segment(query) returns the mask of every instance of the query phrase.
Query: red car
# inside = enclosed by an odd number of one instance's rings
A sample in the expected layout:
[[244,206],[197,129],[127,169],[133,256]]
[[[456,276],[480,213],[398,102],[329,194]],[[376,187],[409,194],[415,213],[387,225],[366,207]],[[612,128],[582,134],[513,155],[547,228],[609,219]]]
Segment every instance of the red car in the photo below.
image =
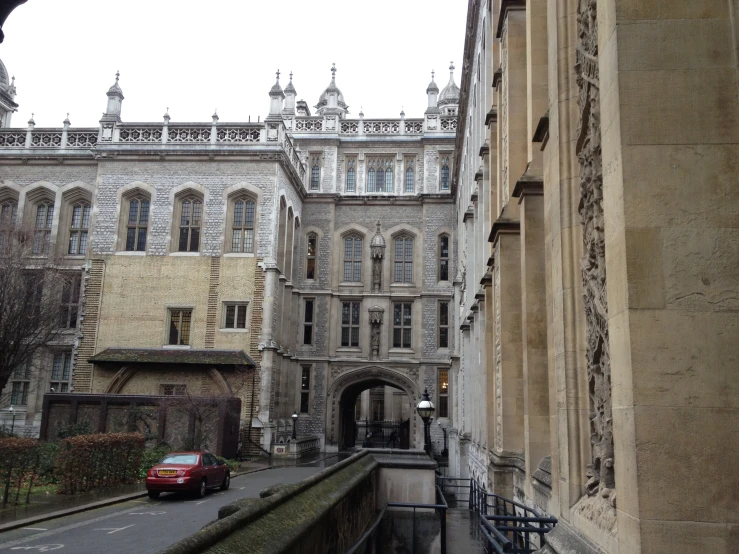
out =
[[213,454],[202,452],[173,452],[164,457],[148,471],[146,479],[146,487],[150,498],[158,498],[161,492],[191,491],[199,497],[203,497],[209,488],[220,488],[220,490],[228,490],[230,483],[230,473],[227,465],[219,461]]

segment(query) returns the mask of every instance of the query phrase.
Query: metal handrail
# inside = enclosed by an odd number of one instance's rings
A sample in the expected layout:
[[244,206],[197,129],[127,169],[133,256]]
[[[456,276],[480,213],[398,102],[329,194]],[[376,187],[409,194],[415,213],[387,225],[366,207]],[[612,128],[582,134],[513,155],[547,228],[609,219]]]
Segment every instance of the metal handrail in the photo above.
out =
[[[355,554],[361,546],[365,545],[371,538],[373,534],[380,524],[388,508],[413,508],[412,544],[410,552],[415,553],[415,518],[416,508],[433,509],[439,512],[440,518],[440,538],[441,554],[446,554],[446,513],[448,506],[440,487],[436,484],[436,494],[441,503],[433,504],[407,503],[399,502],[390,502],[386,503],[372,524],[359,539],[345,554]],[[381,552],[379,539],[374,544],[376,554]],[[370,549],[364,552],[370,552]]]

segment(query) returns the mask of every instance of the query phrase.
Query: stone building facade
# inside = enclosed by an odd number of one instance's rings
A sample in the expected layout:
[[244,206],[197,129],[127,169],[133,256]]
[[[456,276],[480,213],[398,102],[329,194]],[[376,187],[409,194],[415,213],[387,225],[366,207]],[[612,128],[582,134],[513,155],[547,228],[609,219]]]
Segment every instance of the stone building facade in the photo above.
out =
[[739,180],[737,176],[739,112],[735,2],[631,2],[620,0],[470,0],[454,163],[459,267],[459,366],[452,376],[451,473],[472,477],[494,492],[560,518],[545,550],[552,552],[734,552],[737,533],[737,473],[737,441],[738,249]]
[[[455,227],[451,177],[459,91],[450,72],[449,84],[441,92],[433,79],[427,88],[427,107],[423,118],[369,119],[351,119],[333,67],[331,81],[318,100],[315,116],[297,94],[292,78],[283,91],[278,79],[270,91],[270,114],[258,123],[222,123],[216,114],[204,124],[174,124],[166,113],[161,123],[125,123],[121,118],[124,96],[117,75],[98,129],[78,129],[65,120],[63,129],[8,129],[0,132],[0,192],[18,207],[18,224],[33,224],[42,203],[56,209],[49,239],[63,261],[80,273],[79,317],[57,349],[70,359],[66,390],[82,393],[193,395],[238,395],[242,401],[241,423],[264,450],[291,437],[293,413],[297,413],[297,433],[317,435],[326,451],[354,445],[357,439],[356,418],[369,412],[369,389],[381,387],[384,419],[407,420],[410,446],[422,446],[422,432],[412,410],[424,389],[438,395],[439,382],[446,382],[454,357],[452,310]],[[27,422],[37,418],[54,366],[43,354],[33,375],[37,398],[4,397],[4,404],[24,410]],[[73,247],[69,237],[77,231],[70,214],[76,206],[85,210],[85,250]],[[257,371],[240,373],[232,362],[241,352]]]

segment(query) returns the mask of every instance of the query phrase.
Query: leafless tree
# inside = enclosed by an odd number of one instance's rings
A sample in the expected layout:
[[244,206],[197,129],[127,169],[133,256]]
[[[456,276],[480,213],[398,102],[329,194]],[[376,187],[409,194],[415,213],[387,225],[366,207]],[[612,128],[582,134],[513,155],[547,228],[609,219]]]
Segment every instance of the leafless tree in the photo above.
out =
[[48,243],[48,235],[16,224],[3,213],[0,217],[0,392],[4,389],[14,372],[27,370],[35,354],[49,342],[60,329],[62,318],[71,316],[67,312],[70,308],[62,305],[63,294],[79,294],[70,290],[75,280],[54,255],[53,245]]

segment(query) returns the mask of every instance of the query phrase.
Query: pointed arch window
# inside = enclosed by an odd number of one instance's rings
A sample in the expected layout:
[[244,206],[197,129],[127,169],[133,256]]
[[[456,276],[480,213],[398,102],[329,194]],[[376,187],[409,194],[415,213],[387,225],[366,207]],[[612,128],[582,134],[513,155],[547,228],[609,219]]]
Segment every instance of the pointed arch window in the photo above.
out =
[[254,253],[254,241],[256,210],[256,204],[252,198],[239,198],[233,201],[232,214],[232,252],[241,253]]
[[394,282],[399,283],[413,283],[413,239],[409,236],[404,235],[395,239],[395,251]]
[[368,179],[367,192],[393,192],[393,160],[388,157],[383,159],[373,159],[368,161]]
[[449,281],[449,236],[445,234],[439,237],[439,281]]
[[344,238],[344,269],[343,282],[361,282],[362,245],[362,238],[356,235],[352,235]]
[[85,255],[87,250],[90,215],[91,208],[89,203],[83,202],[79,202],[72,206],[71,220],[70,225],[68,254],[73,255]]
[[405,193],[413,193],[415,189],[415,165],[414,160],[406,160],[405,185]]
[[441,162],[441,190],[449,190],[450,186],[450,176],[449,157],[444,155]]
[[384,192],[385,173],[384,169],[381,166],[376,169],[376,192]]
[[203,209],[202,200],[194,196],[188,196],[181,200],[180,206],[179,229],[178,251],[183,252],[199,252]]
[[145,251],[147,238],[150,207],[150,203],[149,199],[142,196],[137,196],[129,200],[129,208],[126,232],[126,240],[125,251]]
[[346,192],[355,192],[355,176],[356,178],[355,169],[356,161],[352,158],[347,161],[346,187]]
[[311,280],[315,280],[317,251],[317,235],[314,233],[309,233],[307,239],[306,273],[306,279]]
[[33,255],[47,255],[49,252],[49,247],[54,211],[54,204],[48,201],[43,201],[36,206],[36,215],[35,219],[34,240],[32,251]]
[[311,155],[311,163],[310,190],[319,190],[320,184],[320,155]]
[[375,192],[376,182],[376,177],[375,170],[372,166],[368,171],[367,190],[367,192]]

